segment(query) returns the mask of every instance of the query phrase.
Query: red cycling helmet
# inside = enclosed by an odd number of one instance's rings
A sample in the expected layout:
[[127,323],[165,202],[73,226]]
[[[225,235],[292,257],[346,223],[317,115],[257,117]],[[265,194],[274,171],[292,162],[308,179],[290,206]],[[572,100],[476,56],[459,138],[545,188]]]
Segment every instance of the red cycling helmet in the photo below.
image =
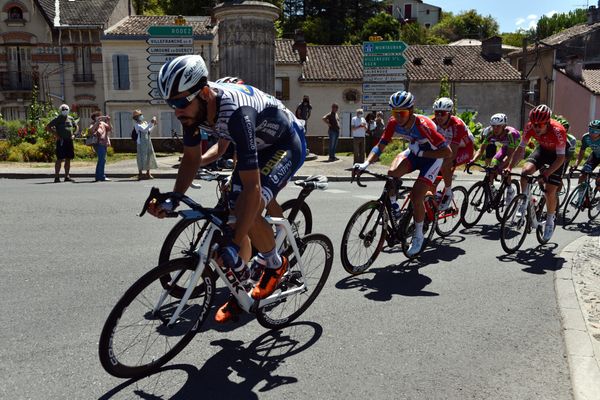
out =
[[529,114],[529,120],[531,123],[538,124],[546,123],[550,120],[552,112],[551,110],[547,105],[541,104],[532,109]]

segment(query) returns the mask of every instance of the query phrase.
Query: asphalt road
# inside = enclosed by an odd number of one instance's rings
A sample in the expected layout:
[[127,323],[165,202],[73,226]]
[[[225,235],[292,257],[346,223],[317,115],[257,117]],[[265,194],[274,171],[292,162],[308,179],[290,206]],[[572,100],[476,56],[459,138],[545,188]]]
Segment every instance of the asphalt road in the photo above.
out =
[[[331,183],[328,192],[314,192],[308,200],[314,215],[314,231],[330,236],[337,252],[331,275],[321,295],[297,323],[279,332],[268,332],[250,317],[224,327],[211,323],[161,372],[135,382],[113,378],[101,368],[96,349],[102,325],[113,305],[130,284],[155,264],[162,241],[175,221],[135,216],[153,183],[165,191],[172,187],[172,180],[129,182],[49,184],[47,180],[5,180],[0,180],[1,233],[0,296],[2,308],[0,315],[0,399],[91,399],[98,398],[253,399],[572,399],[569,375],[553,283],[553,273],[561,266],[560,249],[583,234],[558,228],[551,243],[540,249],[533,234],[514,257],[503,256],[497,228],[485,225],[496,221],[490,214],[473,230],[459,232],[446,240],[436,239],[433,247],[422,255],[420,263],[408,263],[401,253],[381,254],[374,266],[364,275],[349,277],[339,263],[340,240],[346,223],[353,211],[368,198],[377,197],[383,185],[371,182],[366,189],[343,183]],[[192,196],[208,206],[214,204],[214,185],[208,184]],[[283,191],[281,199],[295,197],[299,190],[292,188]]]

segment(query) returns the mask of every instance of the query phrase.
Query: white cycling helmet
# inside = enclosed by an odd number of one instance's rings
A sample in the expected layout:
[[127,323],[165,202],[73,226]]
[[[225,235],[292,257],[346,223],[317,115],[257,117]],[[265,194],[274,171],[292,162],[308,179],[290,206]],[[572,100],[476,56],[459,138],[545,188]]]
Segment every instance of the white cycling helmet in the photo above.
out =
[[443,111],[452,112],[454,106],[453,102],[450,98],[444,97],[442,97],[438,99],[433,103],[433,110],[436,111]]
[[398,108],[405,109],[413,107],[415,101],[414,97],[410,92],[406,91],[398,91],[390,96],[389,102],[390,108]]
[[491,126],[506,125],[507,123],[507,116],[502,113],[498,113],[491,116],[490,123]]
[[193,93],[197,92],[207,85],[208,77],[208,71],[204,61],[200,55],[184,55],[167,62],[160,69],[157,80],[159,92],[165,100],[176,96],[184,92]]
[[244,82],[243,80],[238,77],[231,77],[227,76],[216,80],[215,83],[220,83],[218,84],[226,83],[239,84],[243,84]]

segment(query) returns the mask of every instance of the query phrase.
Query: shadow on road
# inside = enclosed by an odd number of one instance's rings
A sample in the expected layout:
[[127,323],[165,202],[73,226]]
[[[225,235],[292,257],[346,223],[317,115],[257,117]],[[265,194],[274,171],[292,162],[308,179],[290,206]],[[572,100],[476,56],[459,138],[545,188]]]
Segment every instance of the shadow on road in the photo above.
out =
[[548,271],[556,271],[561,269],[565,261],[563,258],[552,253],[552,251],[559,247],[557,243],[549,243],[544,245],[540,245],[534,248],[527,249],[518,251],[513,254],[506,254],[497,257],[499,261],[509,263],[516,263],[527,266],[522,270],[525,272],[541,275],[546,273]]
[[267,332],[257,338],[246,347],[242,341],[227,339],[214,340],[209,344],[218,348],[218,352],[208,359],[200,369],[188,364],[180,364],[164,367],[150,376],[125,382],[119,385],[100,397],[100,399],[134,398],[147,399],[178,399],[185,400],[198,398],[205,399],[258,399],[258,395],[254,391],[255,387],[260,392],[266,392],[283,385],[297,383],[298,379],[292,376],[276,375],[276,369],[290,357],[306,350],[316,343],[322,335],[323,329],[319,324],[312,322],[296,322],[281,330]]
[[462,234],[469,235],[476,235],[486,240],[496,241],[500,241],[500,223],[496,223],[492,225],[485,224],[487,225],[477,225],[471,228],[464,228],[458,232]]
[[591,234],[597,231],[600,226],[600,221],[585,221],[587,222],[572,223],[568,225],[563,227],[564,230],[572,232],[576,231],[577,232],[581,232],[587,234]]

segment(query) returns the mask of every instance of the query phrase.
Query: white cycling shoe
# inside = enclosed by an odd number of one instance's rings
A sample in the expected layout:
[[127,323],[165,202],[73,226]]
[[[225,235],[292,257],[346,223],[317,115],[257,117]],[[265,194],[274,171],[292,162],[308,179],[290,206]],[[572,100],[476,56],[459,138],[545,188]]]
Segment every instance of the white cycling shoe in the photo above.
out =
[[451,203],[453,199],[453,192],[451,191],[449,191],[442,197],[442,201],[439,207],[439,210],[442,211],[447,210],[450,206]]
[[524,200],[519,206],[516,212],[516,218],[520,219],[521,218],[522,218],[525,213],[526,209],[526,203]]
[[410,246],[406,254],[410,257],[414,256],[420,252],[424,242],[424,237],[415,236],[414,235]]
[[550,240],[552,236],[554,231],[555,225],[554,221],[550,222],[546,221],[543,234],[543,239],[544,241],[548,241]]

